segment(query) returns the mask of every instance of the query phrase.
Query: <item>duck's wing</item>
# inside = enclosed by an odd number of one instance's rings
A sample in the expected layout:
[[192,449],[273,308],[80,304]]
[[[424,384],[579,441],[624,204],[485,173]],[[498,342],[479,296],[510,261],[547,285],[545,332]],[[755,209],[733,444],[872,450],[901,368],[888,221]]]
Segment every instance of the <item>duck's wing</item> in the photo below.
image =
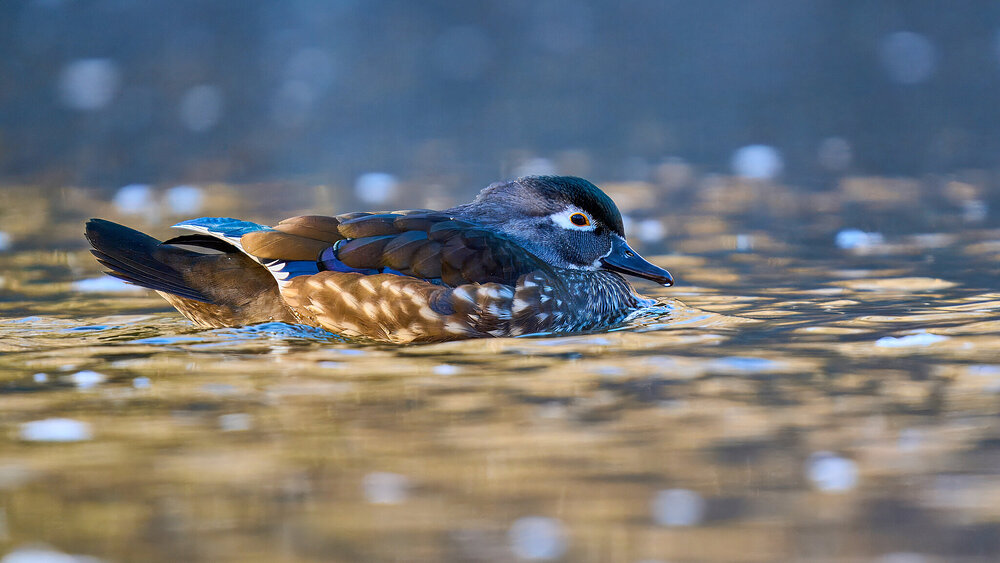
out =
[[[410,277],[451,287],[472,283],[514,285],[520,276],[541,269],[549,269],[546,264],[503,235],[480,226],[439,212],[419,210],[387,213],[346,214],[333,217],[303,216],[284,220],[272,229],[254,231],[239,235],[239,245],[244,251],[275,272],[280,282],[304,274],[315,274],[323,271],[348,272],[370,275],[386,273]],[[306,262],[315,269],[299,264],[291,268],[289,262]]]
[[341,335],[399,342],[434,341],[474,337],[511,335],[542,331],[556,318],[555,301],[547,298],[557,277],[549,266],[503,235],[439,212],[410,211],[389,213],[340,215],[335,217],[305,216],[285,220],[272,228],[226,219],[198,219],[178,225],[229,242],[272,272],[283,299],[300,322],[323,327]]

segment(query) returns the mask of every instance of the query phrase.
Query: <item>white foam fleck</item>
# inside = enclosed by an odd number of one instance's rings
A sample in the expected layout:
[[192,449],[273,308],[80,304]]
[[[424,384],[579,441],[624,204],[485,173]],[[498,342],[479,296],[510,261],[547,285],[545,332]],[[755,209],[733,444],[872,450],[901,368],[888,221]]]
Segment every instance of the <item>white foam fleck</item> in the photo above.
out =
[[873,232],[867,232],[856,229],[844,229],[837,233],[835,240],[836,246],[842,249],[849,250],[855,249],[864,250],[884,243],[884,237],[881,233]]
[[74,281],[72,285],[73,290],[81,292],[106,293],[113,293],[132,292],[137,293],[146,291],[145,289],[128,283],[120,279],[105,275],[101,277]]
[[546,158],[536,157],[521,162],[515,169],[515,176],[544,175],[553,175],[559,173],[554,162]]
[[45,373],[35,373],[32,377],[33,381],[37,383],[44,383],[48,381],[48,375]]
[[120,74],[117,64],[109,59],[99,58],[74,60],[62,68],[58,80],[58,88],[61,101],[67,106],[74,109],[85,111],[98,110],[106,106],[113,100],[119,89],[120,83]]
[[170,209],[172,213],[179,215],[186,215],[199,213],[202,209],[204,198],[204,194],[202,189],[196,186],[186,185],[180,185],[167,189],[164,195],[164,201]]
[[784,164],[780,152],[773,146],[757,144],[742,147],[735,152],[731,161],[732,170],[736,175],[744,178],[766,180],[772,179],[781,174]]
[[513,523],[508,532],[508,538],[511,549],[515,555],[523,559],[534,560],[548,560],[560,558],[567,549],[566,533],[562,524],[558,519],[536,516],[521,517]]
[[5,251],[10,249],[12,242],[12,236],[8,233],[0,230],[0,252]]
[[240,431],[246,431],[251,429],[253,425],[251,415],[244,413],[230,413],[221,415],[218,418],[219,425],[222,430],[227,432]]
[[410,484],[409,478],[404,475],[388,472],[371,472],[364,476],[362,484],[364,495],[368,502],[374,504],[399,504],[408,499]]
[[119,212],[126,214],[142,214],[146,213],[155,205],[153,201],[153,192],[152,187],[146,184],[129,184],[119,189],[114,196],[112,201]]
[[913,552],[894,552],[883,555],[873,561],[876,563],[929,563],[930,559],[926,555]]
[[962,209],[962,218],[967,222],[981,222],[985,220],[989,213],[989,205],[984,201],[976,199],[963,201],[961,205]]
[[279,88],[272,101],[271,110],[274,121],[283,127],[294,128],[302,126],[308,119],[311,114],[317,95],[316,87],[304,80],[287,80]]
[[839,137],[831,137],[823,140],[820,144],[817,153],[817,158],[820,165],[827,170],[834,172],[841,172],[847,170],[851,165],[853,158],[852,149],[850,144],[846,139]]
[[149,389],[152,385],[151,380],[147,377],[137,377],[132,380],[132,384],[134,388],[139,389]]
[[686,489],[669,489],[657,492],[653,499],[651,508],[653,518],[659,525],[668,526],[693,526],[698,524],[703,520],[707,503],[699,493]]
[[875,342],[875,346],[885,348],[924,347],[943,341],[948,340],[948,336],[929,333],[922,331],[914,334],[898,337],[894,337],[888,336],[880,338]]
[[910,85],[925,82],[934,74],[938,61],[938,53],[936,48],[930,40],[924,35],[908,31],[898,31],[885,36],[879,44],[879,57],[891,80],[903,84]]
[[203,132],[214,128],[220,120],[223,113],[224,98],[221,91],[217,86],[206,84],[201,84],[188,89],[182,96],[178,112],[181,122],[190,130],[194,132]]
[[0,559],[0,563],[102,563],[101,559],[91,556],[64,553],[49,548],[45,546],[31,546],[14,549],[14,551],[10,552]]
[[82,370],[67,376],[68,380],[79,388],[84,389],[93,387],[100,383],[104,382],[107,378],[104,374],[90,370]]
[[459,374],[462,370],[457,366],[449,364],[440,364],[433,367],[432,370],[435,375],[444,376],[451,376]]
[[67,418],[48,418],[25,423],[20,426],[20,438],[25,441],[48,442],[73,442],[90,440],[92,436],[91,426],[87,423]]
[[361,175],[356,179],[354,188],[355,194],[361,201],[373,204],[381,204],[387,202],[395,196],[398,185],[398,179],[394,175],[382,172],[370,172]]
[[318,93],[327,90],[337,76],[337,61],[330,51],[314,47],[305,47],[295,52],[287,61],[284,70],[285,78],[290,81],[301,81],[311,86]]
[[811,455],[806,464],[806,473],[809,480],[817,490],[828,492],[844,492],[852,489],[857,485],[858,477],[858,470],[857,465],[854,461],[826,451],[820,451]]
[[639,222],[636,228],[636,235],[639,240],[648,243],[653,243],[661,241],[667,233],[667,229],[660,220],[652,219],[647,219]]

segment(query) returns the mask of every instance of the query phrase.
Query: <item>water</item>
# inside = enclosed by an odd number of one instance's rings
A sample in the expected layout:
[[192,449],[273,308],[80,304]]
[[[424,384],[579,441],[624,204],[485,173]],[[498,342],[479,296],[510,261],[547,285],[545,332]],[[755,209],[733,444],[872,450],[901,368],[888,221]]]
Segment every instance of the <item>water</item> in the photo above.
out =
[[[662,194],[650,185],[607,186],[636,224],[658,220],[664,228],[635,246],[677,277],[677,287],[638,286],[662,305],[605,333],[399,346],[351,343],[328,333],[281,324],[222,330],[196,330],[156,296],[103,280],[80,238],[84,218],[97,214],[165,234],[170,210],[126,216],[104,196],[83,190],[4,189],[3,228],[10,247],[0,254],[0,548],[7,561],[87,560],[116,561],[991,561],[1000,556],[1000,238],[989,194],[941,182],[857,179],[817,192],[795,192],[774,184],[702,177],[695,186]],[[205,191],[204,211],[267,220],[310,209],[332,213],[329,189],[268,198],[263,187],[218,186]],[[968,201],[978,201],[987,214],[967,216]],[[675,207],[649,207],[651,201],[681,202]]]

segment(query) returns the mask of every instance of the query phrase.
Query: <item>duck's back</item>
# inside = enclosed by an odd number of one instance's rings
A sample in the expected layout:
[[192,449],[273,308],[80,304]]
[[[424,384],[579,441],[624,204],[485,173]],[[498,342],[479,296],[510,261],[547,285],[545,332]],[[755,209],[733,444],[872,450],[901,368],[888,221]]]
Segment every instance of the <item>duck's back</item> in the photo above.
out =
[[357,213],[334,216],[299,216],[281,222],[273,228],[227,218],[206,218],[186,221],[176,226],[196,232],[161,242],[125,227],[100,220],[88,223],[88,236],[100,261],[117,277],[159,291],[188,318],[204,326],[229,326],[274,320],[291,321],[322,327],[341,335],[397,342],[436,341],[488,336],[509,336],[552,331],[585,330],[617,322],[644,303],[621,276],[612,272],[559,269],[550,266],[508,238],[481,225],[440,212],[418,210],[387,213]]

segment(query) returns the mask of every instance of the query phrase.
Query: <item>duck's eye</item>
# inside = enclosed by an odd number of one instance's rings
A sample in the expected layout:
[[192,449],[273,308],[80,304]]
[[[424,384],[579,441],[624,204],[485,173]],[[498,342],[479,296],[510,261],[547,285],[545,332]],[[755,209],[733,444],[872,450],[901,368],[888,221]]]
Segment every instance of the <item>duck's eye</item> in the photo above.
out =
[[591,225],[590,220],[585,214],[581,213],[574,213],[570,216],[570,220],[574,225],[582,227]]

